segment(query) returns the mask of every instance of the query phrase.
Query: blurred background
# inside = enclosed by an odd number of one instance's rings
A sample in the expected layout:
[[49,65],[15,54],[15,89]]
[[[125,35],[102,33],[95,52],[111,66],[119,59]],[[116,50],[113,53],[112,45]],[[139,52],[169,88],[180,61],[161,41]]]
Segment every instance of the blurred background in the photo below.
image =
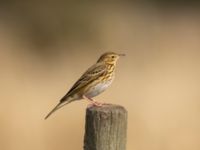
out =
[[200,144],[200,43],[200,12],[198,3],[194,1],[166,1],[152,0],[122,1],[96,1],[74,2],[58,0],[54,1],[15,1],[0,1],[0,4],[0,105],[0,150],[83,150],[85,109],[88,104],[87,100],[72,103],[51,116],[48,120],[44,120],[45,115],[56,105],[59,100],[69,89],[85,70],[95,62],[101,54],[107,51],[126,53],[127,56],[119,60],[115,81],[107,91],[96,98],[98,101],[123,105],[129,111],[127,150],[200,150]]

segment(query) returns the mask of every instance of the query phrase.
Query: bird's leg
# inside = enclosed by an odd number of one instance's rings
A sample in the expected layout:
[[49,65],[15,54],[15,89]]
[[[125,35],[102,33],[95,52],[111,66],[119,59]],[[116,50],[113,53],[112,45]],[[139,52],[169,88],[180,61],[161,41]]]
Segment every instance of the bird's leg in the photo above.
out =
[[87,97],[84,95],[83,94],[83,98],[87,100],[92,103],[92,105],[98,106],[102,106],[103,104],[104,103],[100,103],[96,101],[91,98]]

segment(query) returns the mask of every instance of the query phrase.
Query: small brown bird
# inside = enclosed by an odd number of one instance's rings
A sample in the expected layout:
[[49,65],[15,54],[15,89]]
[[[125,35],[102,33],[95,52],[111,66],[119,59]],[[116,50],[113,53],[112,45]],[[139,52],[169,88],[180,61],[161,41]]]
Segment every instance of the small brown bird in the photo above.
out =
[[46,119],[53,113],[65,105],[71,102],[76,100],[85,99],[89,100],[93,104],[97,106],[101,106],[103,104],[93,100],[92,98],[98,95],[107,89],[111,84],[115,76],[115,71],[117,60],[118,60],[120,56],[125,56],[125,54],[119,54],[112,52],[107,52],[100,56],[100,57],[97,62],[86,71],[72,87],[67,93],[54,108],[45,118]]

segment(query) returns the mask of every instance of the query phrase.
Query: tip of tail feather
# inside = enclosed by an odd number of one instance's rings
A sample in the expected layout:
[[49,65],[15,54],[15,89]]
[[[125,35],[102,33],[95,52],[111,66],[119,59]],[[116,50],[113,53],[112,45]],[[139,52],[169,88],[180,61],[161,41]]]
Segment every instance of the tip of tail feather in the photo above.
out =
[[58,108],[59,110],[59,107],[61,103],[58,104],[48,113],[44,119],[45,120],[51,116],[49,115],[52,115]]
[[55,111],[61,108],[65,105],[71,102],[72,101],[68,101],[64,102],[61,102],[56,105],[47,115],[44,119],[45,120],[49,118]]

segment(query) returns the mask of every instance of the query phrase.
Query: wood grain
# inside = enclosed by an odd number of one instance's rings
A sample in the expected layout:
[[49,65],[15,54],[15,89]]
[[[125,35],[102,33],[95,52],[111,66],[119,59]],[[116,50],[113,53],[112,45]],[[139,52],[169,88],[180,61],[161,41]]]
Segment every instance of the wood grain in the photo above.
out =
[[121,106],[117,105],[109,104],[107,104],[100,107],[96,106],[94,106],[87,108],[86,113],[85,135],[84,138],[84,150],[125,150],[126,148],[126,141],[127,121],[127,112],[125,108]]

